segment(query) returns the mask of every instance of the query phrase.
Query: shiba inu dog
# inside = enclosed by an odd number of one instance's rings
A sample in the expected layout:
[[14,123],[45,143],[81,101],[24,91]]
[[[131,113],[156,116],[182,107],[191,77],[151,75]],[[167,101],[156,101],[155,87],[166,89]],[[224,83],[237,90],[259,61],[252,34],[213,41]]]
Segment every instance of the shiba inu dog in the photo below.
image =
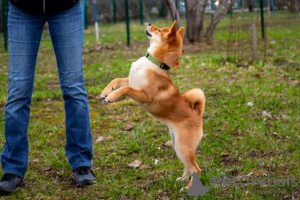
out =
[[177,155],[184,165],[184,171],[183,176],[177,179],[188,180],[191,173],[196,172],[200,175],[201,171],[196,162],[195,157],[195,150],[203,135],[202,121],[205,105],[205,96],[201,89],[193,89],[183,94],[181,94],[173,83],[170,77],[169,69],[174,69],[182,53],[184,28],[180,28],[177,32],[176,20],[170,29],[169,27],[159,28],[150,24],[146,28],[145,32],[150,42],[150,46],[147,51],[146,55],[140,58],[131,65],[129,77],[125,78],[118,78],[111,81],[107,87],[102,92],[98,98],[102,99],[106,102],[114,102],[124,95],[133,99],[140,106],[154,117],[168,125],[172,143]]

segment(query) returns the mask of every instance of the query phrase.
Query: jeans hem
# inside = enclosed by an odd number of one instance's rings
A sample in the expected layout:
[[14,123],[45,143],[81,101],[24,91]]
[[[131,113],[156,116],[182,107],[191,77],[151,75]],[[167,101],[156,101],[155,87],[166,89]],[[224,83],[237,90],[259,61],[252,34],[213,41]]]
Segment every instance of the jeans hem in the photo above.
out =
[[3,170],[3,175],[8,173],[16,175],[22,178],[24,178],[25,173],[20,173],[20,171],[16,170]]
[[79,163],[73,166],[71,166],[73,172],[76,168],[84,166],[90,168],[91,168],[91,164],[89,163]]

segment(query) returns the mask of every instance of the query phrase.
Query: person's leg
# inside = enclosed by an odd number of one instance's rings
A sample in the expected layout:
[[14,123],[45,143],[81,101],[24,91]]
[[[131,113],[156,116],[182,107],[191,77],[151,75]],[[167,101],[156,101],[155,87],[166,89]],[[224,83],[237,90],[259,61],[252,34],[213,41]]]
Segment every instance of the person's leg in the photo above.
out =
[[82,24],[80,2],[70,9],[47,17],[48,24],[53,46],[57,61],[60,84],[62,90],[65,103],[65,110],[66,116],[65,120],[66,126],[66,153],[72,170],[82,166],[91,167],[92,151],[92,140],[90,126],[89,107],[83,74],[82,51]]
[[9,57],[9,74],[8,78],[9,82],[7,103],[5,107],[5,137],[6,141],[1,156],[1,161],[3,170],[3,174],[14,174],[20,177],[23,177],[27,169],[28,157],[28,143],[27,132],[29,121],[30,109],[30,105],[34,82],[34,75],[37,55],[44,24],[45,23],[43,17],[29,14],[19,9],[12,5],[10,5],[8,16]]

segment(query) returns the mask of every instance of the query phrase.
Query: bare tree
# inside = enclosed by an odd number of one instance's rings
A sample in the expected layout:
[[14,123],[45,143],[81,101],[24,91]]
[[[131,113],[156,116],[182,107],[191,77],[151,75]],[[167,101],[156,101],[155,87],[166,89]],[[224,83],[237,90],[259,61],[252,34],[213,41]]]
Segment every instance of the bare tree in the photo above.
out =
[[186,35],[190,42],[198,41],[202,41],[204,31],[204,27],[205,9],[207,5],[208,1],[209,0],[189,0],[187,1],[186,2],[186,25]]
[[165,0],[166,4],[171,12],[172,19],[175,20],[175,12],[177,16],[177,29],[181,28],[182,26],[179,13],[177,10],[173,0]]
[[299,9],[298,5],[297,0],[291,0],[289,3],[289,10],[292,11],[299,11]]
[[213,38],[215,31],[216,26],[225,16],[229,10],[231,6],[235,4],[237,1],[238,0],[233,0],[229,1],[225,0],[219,0],[219,4],[217,8],[213,14],[209,26],[206,31],[205,36],[206,39],[208,44],[212,45],[213,43]]
[[[238,0],[219,0],[219,4],[213,14],[209,26],[204,35],[204,26],[203,24],[206,12],[206,7],[209,0],[186,0],[186,17],[187,23],[186,27],[187,33],[186,35],[190,42],[198,41],[202,41],[205,37],[208,44],[213,45],[213,38],[216,26],[225,16],[228,12],[230,7],[234,5]],[[175,13],[176,9],[175,5],[173,0],[165,0],[168,6],[171,11],[171,13]],[[174,20],[174,16],[173,17]]]

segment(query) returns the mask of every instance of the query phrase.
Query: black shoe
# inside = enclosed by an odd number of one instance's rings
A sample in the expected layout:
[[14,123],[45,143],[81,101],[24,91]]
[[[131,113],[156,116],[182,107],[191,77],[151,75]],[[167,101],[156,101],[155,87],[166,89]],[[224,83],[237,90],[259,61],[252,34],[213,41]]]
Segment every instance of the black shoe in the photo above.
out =
[[25,180],[24,182],[23,178],[19,177],[16,175],[8,173],[7,173],[5,174],[4,174],[0,182],[0,192],[5,193],[10,193],[14,192],[20,187],[25,187]]
[[90,169],[89,167],[81,166],[83,167],[79,167],[74,170],[73,169],[74,176],[74,180],[76,184],[76,187],[82,187],[88,185],[90,185],[96,183],[95,175],[93,173]]

